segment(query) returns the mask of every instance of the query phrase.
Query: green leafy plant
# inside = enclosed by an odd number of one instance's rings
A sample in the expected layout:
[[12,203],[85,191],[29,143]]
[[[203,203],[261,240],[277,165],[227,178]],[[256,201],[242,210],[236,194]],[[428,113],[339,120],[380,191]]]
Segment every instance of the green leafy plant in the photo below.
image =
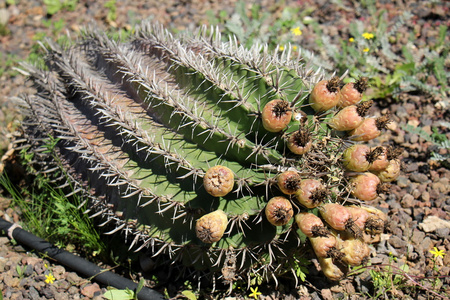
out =
[[107,291],[102,295],[105,298],[111,300],[137,300],[139,292],[141,291],[145,283],[145,279],[141,279],[138,284],[138,286],[135,291],[133,291],[127,288],[123,290],[113,288],[109,287]]
[[[438,287],[441,287],[440,282],[441,284],[440,278],[449,277],[447,276],[416,276],[408,274],[409,270],[407,263],[404,263],[399,266],[397,258],[391,252],[389,255],[389,262],[386,264],[360,266],[353,268],[350,274],[355,275],[367,271],[369,274],[373,283],[373,291],[367,293],[363,296],[373,299],[378,299],[383,298],[388,299],[400,297],[402,292],[412,296],[416,291],[418,287],[437,298],[447,299],[446,293],[441,293]],[[437,273],[438,269],[435,263],[438,257],[446,254],[442,251],[438,251],[435,247],[434,250],[430,251],[434,256],[432,259],[433,263],[433,271]],[[429,283],[431,283],[431,289],[429,284]]]
[[66,9],[70,11],[73,11],[78,3],[78,0],[44,0],[44,3],[46,7],[48,15],[53,15],[60,11],[64,9]]
[[[418,126],[416,127],[409,124],[401,125],[402,129],[412,134],[416,134],[425,140],[435,145],[440,149],[445,149],[450,150],[450,141],[445,134],[439,132],[437,128],[432,128],[433,133],[429,133],[424,130]],[[447,150],[447,155],[442,155],[438,153],[434,152],[431,153],[431,159],[444,162],[450,158],[450,154]],[[450,128],[450,123],[441,120],[440,125],[445,128]]]
[[22,279],[27,266],[25,264],[24,266],[16,265],[16,271],[19,276],[20,279]]
[[185,281],[184,284],[184,289],[181,293],[186,299],[193,300],[197,300],[198,298],[196,294],[197,293],[194,293],[192,285],[190,281]]
[[[85,205],[77,195],[70,198],[60,189],[56,189],[52,186],[50,178],[42,174],[38,174],[35,181],[36,185],[31,189],[28,185],[27,189],[19,189],[12,184],[5,173],[0,178],[0,183],[8,192],[12,197],[14,205],[20,208],[21,213],[24,218],[24,228],[36,235],[56,242],[57,246],[62,247],[66,247],[71,244],[76,244],[92,256],[100,256],[107,259],[106,248],[99,235],[98,231],[94,229],[92,221],[80,211]],[[37,171],[32,167],[35,157],[33,153],[22,151],[22,159],[27,166],[30,173],[34,173]],[[53,151],[57,141],[50,138],[47,143],[43,153],[49,153]]]
[[12,76],[16,75],[18,73],[12,68],[18,64],[18,60],[16,56],[13,54],[8,54],[0,53],[0,62],[1,60],[0,67],[0,76],[2,76],[5,74],[9,74]]
[[[395,295],[395,289],[400,288],[405,280],[405,278],[402,273],[394,272],[391,266],[393,259],[392,255],[390,258],[391,260],[390,264],[382,269],[383,270],[370,269],[369,272],[372,278],[374,286],[376,293],[373,298],[376,299],[380,298],[382,296],[388,297],[388,293],[391,293]],[[407,273],[409,269],[408,265],[404,264],[399,267],[399,270]]]
[[116,0],[108,0],[104,5],[104,6],[107,10],[107,14],[106,18],[108,22],[111,22],[116,20],[117,18],[117,11]]

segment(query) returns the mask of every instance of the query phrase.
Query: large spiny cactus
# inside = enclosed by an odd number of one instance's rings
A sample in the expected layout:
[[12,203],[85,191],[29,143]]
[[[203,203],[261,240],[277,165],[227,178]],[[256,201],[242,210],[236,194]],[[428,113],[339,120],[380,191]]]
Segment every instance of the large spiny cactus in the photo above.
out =
[[[257,46],[245,50],[234,38],[224,44],[217,30],[208,35],[202,30],[196,35],[183,38],[176,38],[159,26],[143,23],[126,43],[117,42],[94,30],[88,30],[77,44],[64,49],[51,43],[47,50],[47,72],[30,66],[24,66],[38,90],[37,94],[23,97],[25,145],[33,152],[40,172],[57,175],[63,186],[69,185],[88,202],[89,214],[100,217],[114,228],[111,233],[121,231],[132,249],[137,250],[147,247],[150,254],[156,257],[163,254],[186,265],[213,272],[222,270],[222,277],[230,283],[238,275],[253,272],[265,276],[293,271],[303,250],[300,246],[306,239],[293,218],[278,216],[278,223],[267,220],[271,212],[263,211],[270,198],[283,195],[276,181],[284,171],[292,171],[301,179],[317,179],[323,188],[316,202],[360,202],[351,196],[351,186],[342,161],[343,151],[354,142],[344,133],[331,130],[328,122],[338,109],[326,110],[312,106],[320,112],[315,113],[308,101],[311,91],[322,75],[300,59],[292,59],[289,51],[270,54],[266,47]],[[226,166],[233,174],[232,191],[216,197],[206,191],[203,180],[208,169],[215,166]],[[263,108],[274,99],[280,99],[277,108],[271,110],[275,116],[288,113],[292,120],[285,128],[272,130],[262,120]],[[295,195],[284,195],[292,213],[307,212],[307,208],[297,202]],[[294,135],[298,146],[311,145],[304,155],[294,154],[287,145]],[[294,194],[300,182],[290,180],[290,187]],[[49,137],[56,141],[55,147],[48,153]],[[210,220],[218,220],[212,227]]]

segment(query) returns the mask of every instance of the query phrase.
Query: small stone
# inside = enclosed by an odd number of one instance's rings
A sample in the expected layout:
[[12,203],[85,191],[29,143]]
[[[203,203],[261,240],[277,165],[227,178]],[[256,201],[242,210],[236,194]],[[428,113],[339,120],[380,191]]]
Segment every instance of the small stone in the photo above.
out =
[[29,265],[26,265],[23,275],[26,276],[31,276],[33,274],[34,270],[33,271],[33,266],[28,264]]
[[35,271],[38,275],[42,275],[46,270],[47,269],[42,261],[39,262],[34,265],[34,269]]
[[407,246],[407,242],[396,236],[392,236],[389,240],[389,244],[393,246],[395,248],[399,249]]
[[330,289],[322,289],[321,294],[323,298],[323,299],[328,300],[332,300],[334,299],[332,293]]
[[39,299],[40,295],[39,297],[39,292],[37,291],[35,287],[32,286],[28,288],[28,292],[30,300],[31,299]]
[[55,297],[54,293],[52,289],[48,287],[46,287],[42,289],[41,288],[40,293],[48,299],[55,299]]
[[82,288],[81,293],[83,295],[89,298],[93,298],[97,293],[101,293],[101,290],[98,284],[96,283],[92,283],[94,284],[89,284]]
[[[68,297],[70,296],[65,293],[56,293],[54,294],[55,298],[55,299],[62,300],[72,300],[72,299]],[[102,300],[105,299],[104,297]]]
[[426,191],[424,191],[421,196],[421,197],[423,201],[428,202],[430,201],[430,193]]
[[439,238],[446,239],[450,236],[450,228],[446,227],[447,228],[440,228],[436,229],[436,234]]
[[431,199],[438,199],[440,196],[440,194],[438,190],[433,189],[429,189],[429,194]]
[[57,280],[59,281],[55,282],[58,292],[61,292],[66,291],[73,285],[67,280]]
[[3,257],[0,257],[0,273],[3,273],[5,270],[5,264],[6,266],[7,259]]
[[415,208],[414,211],[414,220],[418,222],[418,223],[422,222],[424,217],[425,217],[424,209],[420,207],[419,208]]
[[408,178],[404,176],[403,177],[402,175],[397,178],[397,185],[402,188],[404,188],[410,185],[410,182]]
[[415,252],[409,252],[408,250],[408,261],[414,261],[419,258],[419,255]]
[[423,222],[418,225],[420,229],[421,229],[426,232],[432,232],[440,228],[450,228],[450,221],[447,221],[435,216],[428,216]]
[[7,245],[9,244],[9,238],[5,237],[0,237],[0,246]]
[[31,265],[34,269],[34,267],[37,263],[41,261],[41,259],[37,257],[27,257],[23,259],[22,260],[22,264],[27,265]]
[[438,191],[441,193],[447,193],[448,191],[446,185],[440,182],[434,182],[436,183],[432,183],[431,187],[433,190],[437,190]]
[[421,173],[414,173],[410,175],[410,180],[414,182],[420,183],[424,183],[424,182],[428,181],[428,177],[425,174]]
[[395,199],[390,200],[386,201],[386,202],[389,206],[391,210],[394,209],[400,209],[401,207],[400,203]]
[[55,266],[52,270],[52,273],[56,280],[62,279],[65,272],[66,272],[64,267],[59,265]]
[[13,292],[9,298],[9,300],[22,300],[24,299],[22,293],[20,292],[14,292],[14,294]]
[[78,276],[76,273],[70,272],[71,273],[67,273],[66,280],[70,282],[71,284],[76,285],[83,281],[84,279]]
[[78,288],[75,286],[73,286],[69,288],[68,291],[69,294],[72,295],[78,294]]
[[413,144],[417,143],[419,139],[418,135],[414,134],[413,134],[409,136],[409,141],[412,145]]
[[433,244],[432,239],[431,241],[430,237],[426,237],[422,242],[421,244],[422,248],[422,249],[427,250],[431,248]]
[[401,204],[403,208],[407,208],[414,207],[416,200],[415,200],[413,195],[409,194],[405,194],[402,199],[401,202]]
[[17,277],[15,277],[9,276],[12,275],[10,272],[10,275],[8,276],[5,276],[3,280],[6,285],[12,288],[16,288],[19,287],[20,283],[20,279]]
[[419,199],[420,195],[421,197],[421,193],[418,189],[414,189],[411,194],[413,194],[411,195],[415,198],[413,199]]

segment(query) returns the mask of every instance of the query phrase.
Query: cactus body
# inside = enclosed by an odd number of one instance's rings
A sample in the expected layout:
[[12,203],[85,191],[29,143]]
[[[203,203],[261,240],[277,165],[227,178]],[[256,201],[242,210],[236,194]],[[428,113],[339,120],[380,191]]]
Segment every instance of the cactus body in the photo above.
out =
[[[266,48],[258,45],[246,50],[233,39],[224,43],[217,31],[207,34],[201,29],[197,35],[176,38],[158,25],[143,23],[126,42],[117,42],[94,30],[88,30],[76,44],[64,49],[52,43],[47,50],[47,71],[23,65],[37,89],[37,94],[23,97],[22,104],[25,117],[22,125],[26,142],[17,142],[18,146],[28,147],[34,156],[38,171],[54,175],[63,187],[69,185],[88,202],[90,208],[87,212],[113,228],[111,233],[122,232],[131,248],[137,251],[146,248],[151,256],[168,255],[170,262],[179,261],[187,266],[218,273],[232,256],[237,262],[233,273],[243,275],[257,272],[263,276],[279,273],[295,274],[296,258],[303,255],[297,247],[307,239],[294,225],[293,218],[279,226],[272,226],[263,213],[270,198],[283,195],[277,186],[277,175],[292,169],[304,179],[320,180],[324,187],[333,187],[332,191],[323,193],[324,201],[336,202],[349,196],[350,189],[341,160],[343,149],[351,142],[350,138],[333,136],[327,124],[331,114],[315,114],[308,104],[310,90],[323,78],[302,60],[292,60],[289,52],[271,54]],[[290,120],[279,133],[266,130],[261,110],[274,99],[282,99]],[[287,145],[290,136],[298,132],[299,127],[310,130],[307,136],[310,150],[300,155],[290,151]],[[225,167],[225,178],[206,172],[216,166]],[[57,141],[52,151],[46,151],[49,137]],[[211,183],[214,189],[224,188],[225,192],[211,192],[208,187]],[[294,205],[291,214],[298,213],[298,205]],[[299,120],[290,116],[295,114],[304,116]],[[295,194],[287,200],[295,203]]]

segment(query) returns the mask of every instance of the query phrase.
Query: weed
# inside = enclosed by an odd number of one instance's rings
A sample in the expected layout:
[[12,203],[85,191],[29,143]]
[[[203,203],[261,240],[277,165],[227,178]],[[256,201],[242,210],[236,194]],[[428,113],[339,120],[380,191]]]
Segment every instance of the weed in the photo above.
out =
[[56,36],[66,27],[66,23],[64,19],[60,18],[62,19],[57,20],[47,19],[49,20],[44,20],[42,21],[44,26],[51,29],[54,36]]
[[18,59],[16,55],[12,54],[5,54],[1,52],[0,53],[0,62],[1,60],[0,67],[0,77],[7,74],[7,75],[12,77],[16,75],[17,75],[17,71],[16,71],[11,67],[13,67],[18,64],[17,63]]
[[78,0],[45,0],[43,1],[46,7],[48,15],[53,15],[62,10],[67,10],[71,11],[75,10],[76,7],[78,3]]
[[[24,227],[32,233],[42,238],[52,240],[58,247],[64,247],[72,243],[93,256],[99,255],[101,257],[108,258],[105,244],[100,238],[99,233],[95,230],[91,219],[86,215],[82,213],[83,209],[79,197],[75,194],[69,198],[63,193],[61,189],[54,189],[51,184],[49,179],[42,175],[37,175],[32,186],[19,189],[13,185],[5,174],[0,177],[0,183],[4,188],[13,198],[12,204],[19,208],[24,219]],[[28,172],[33,173],[32,165],[33,154],[22,151],[21,153],[22,159],[28,167]],[[51,147],[55,145],[56,141],[49,141],[48,148],[46,151],[50,151]],[[81,205],[81,211],[77,208]]]
[[0,22],[0,36],[6,36],[10,35],[11,32],[8,27],[7,24],[1,24]]
[[184,290],[180,293],[189,300],[197,300],[198,298],[196,294],[196,293],[193,292],[193,288],[191,282],[188,280],[184,282]]
[[135,291],[133,291],[127,288],[123,290],[116,289],[111,287],[108,287],[108,291],[103,294],[103,297],[110,300],[137,300],[138,298],[138,294],[142,289],[144,285],[145,281],[144,279],[141,279],[138,284],[138,286]]
[[[342,74],[347,71],[352,78],[365,77],[372,78],[370,83],[374,91],[372,98],[396,98],[400,93],[421,91],[433,95],[444,94],[449,91],[447,79],[446,63],[445,59],[448,55],[450,47],[446,39],[447,26],[441,25],[435,44],[427,45],[418,50],[411,51],[416,43],[416,35],[411,33],[410,40],[402,49],[401,53],[393,50],[392,46],[399,37],[399,29],[405,26],[413,16],[407,11],[399,16],[397,21],[391,25],[387,20],[387,11],[377,12],[374,0],[367,0],[360,3],[359,10],[368,10],[374,17],[369,19],[369,23],[358,20],[351,23],[348,29],[351,39],[338,39],[338,44],[332,42],[331,37],[324,34],[316,20],[308,16],[313,12],[307,9],[299,12],[299,8],[285,7],[280,14],[275,16],[261,10],[261,6],[253,5],[247,10],[243,0],[237,3],[236,13],[226,20],[226,12],[220,12],[218,17],[209,12],[208,17],[211,25],[224,24],[224,36],[235,35],[243,45],[248,46],[257,43],[266,44],[269,49],[274,49],[279,45],[279,50],[285,51],[286,45],[290,45],[289,51],[299,51],[305,60],[311,60],[314,64],[331,72]],[[320,38],[315,40],[317,48],[314,52],[301,47],[301,37],[298,33],[311,30]],[[437,80],[437,85],[427,82],[430,74]],[[374,28],[373,32],[367,29]],[[340,1],[335,1],[339,5]]]
[[27,267],[26,265],[22,266],[22,267],[18,265],[16,265],[16,271],[20,279],[22,279],[24,276],[25,271]]
[[106,20],[109,24],[110,23],[114,22],[117,18],[117,11],[116,0],[108,0],[104,5],[104,6],[107,10],[107,13]]
[[[439,292],[437,288],[440,282],[440,278],[449,277],[447,276],[433,276],[429,277],[408,275],[409,268],[406,263],[399,266],[396,265],[398,259],[391,254],[389,256],[389,263],[385,264],[361,266],[355,267],[349,274],[349,276],[359,274],[367,270],[368,270],[372,280],[374,288],[373,293],[366,293],[366,297],[373,299],[379,299],[381,298],[388,299],[401,297],[401,291],[410,294],[414,293],[416,288],[420,288],[433,295],[439,298],[448,299],[445,295],[437,293]],[[433,270],[437,271],[435,262],[433,259]],[[431,281],[431,288],[426,284]]]
[[[422,138],[426,141],[431,143],[439,149],[447,149],[447,153],[444,155],[434,152],[431,153],[430,159],[438,161],[443,162],[450,159],[450,141],[445,134],[439,132],[439,129],[435,127],[432,128],[433,133],[426,132],[423,128],[419,127],[415,127],[409,124],[405,125],[402,124],[401,127],[404,130],[412,134],[415,134]],[[450,122],[441,121],[440,125],[448,130],[450,127]]]
[[219,11],[218,16],[216,16],[212,10],[208,10],[207,12],[206,10],[206,15],[208,22],[211,26],[217,26],[223,24],[227,21],[229,17],[226,11],[224,10]]

